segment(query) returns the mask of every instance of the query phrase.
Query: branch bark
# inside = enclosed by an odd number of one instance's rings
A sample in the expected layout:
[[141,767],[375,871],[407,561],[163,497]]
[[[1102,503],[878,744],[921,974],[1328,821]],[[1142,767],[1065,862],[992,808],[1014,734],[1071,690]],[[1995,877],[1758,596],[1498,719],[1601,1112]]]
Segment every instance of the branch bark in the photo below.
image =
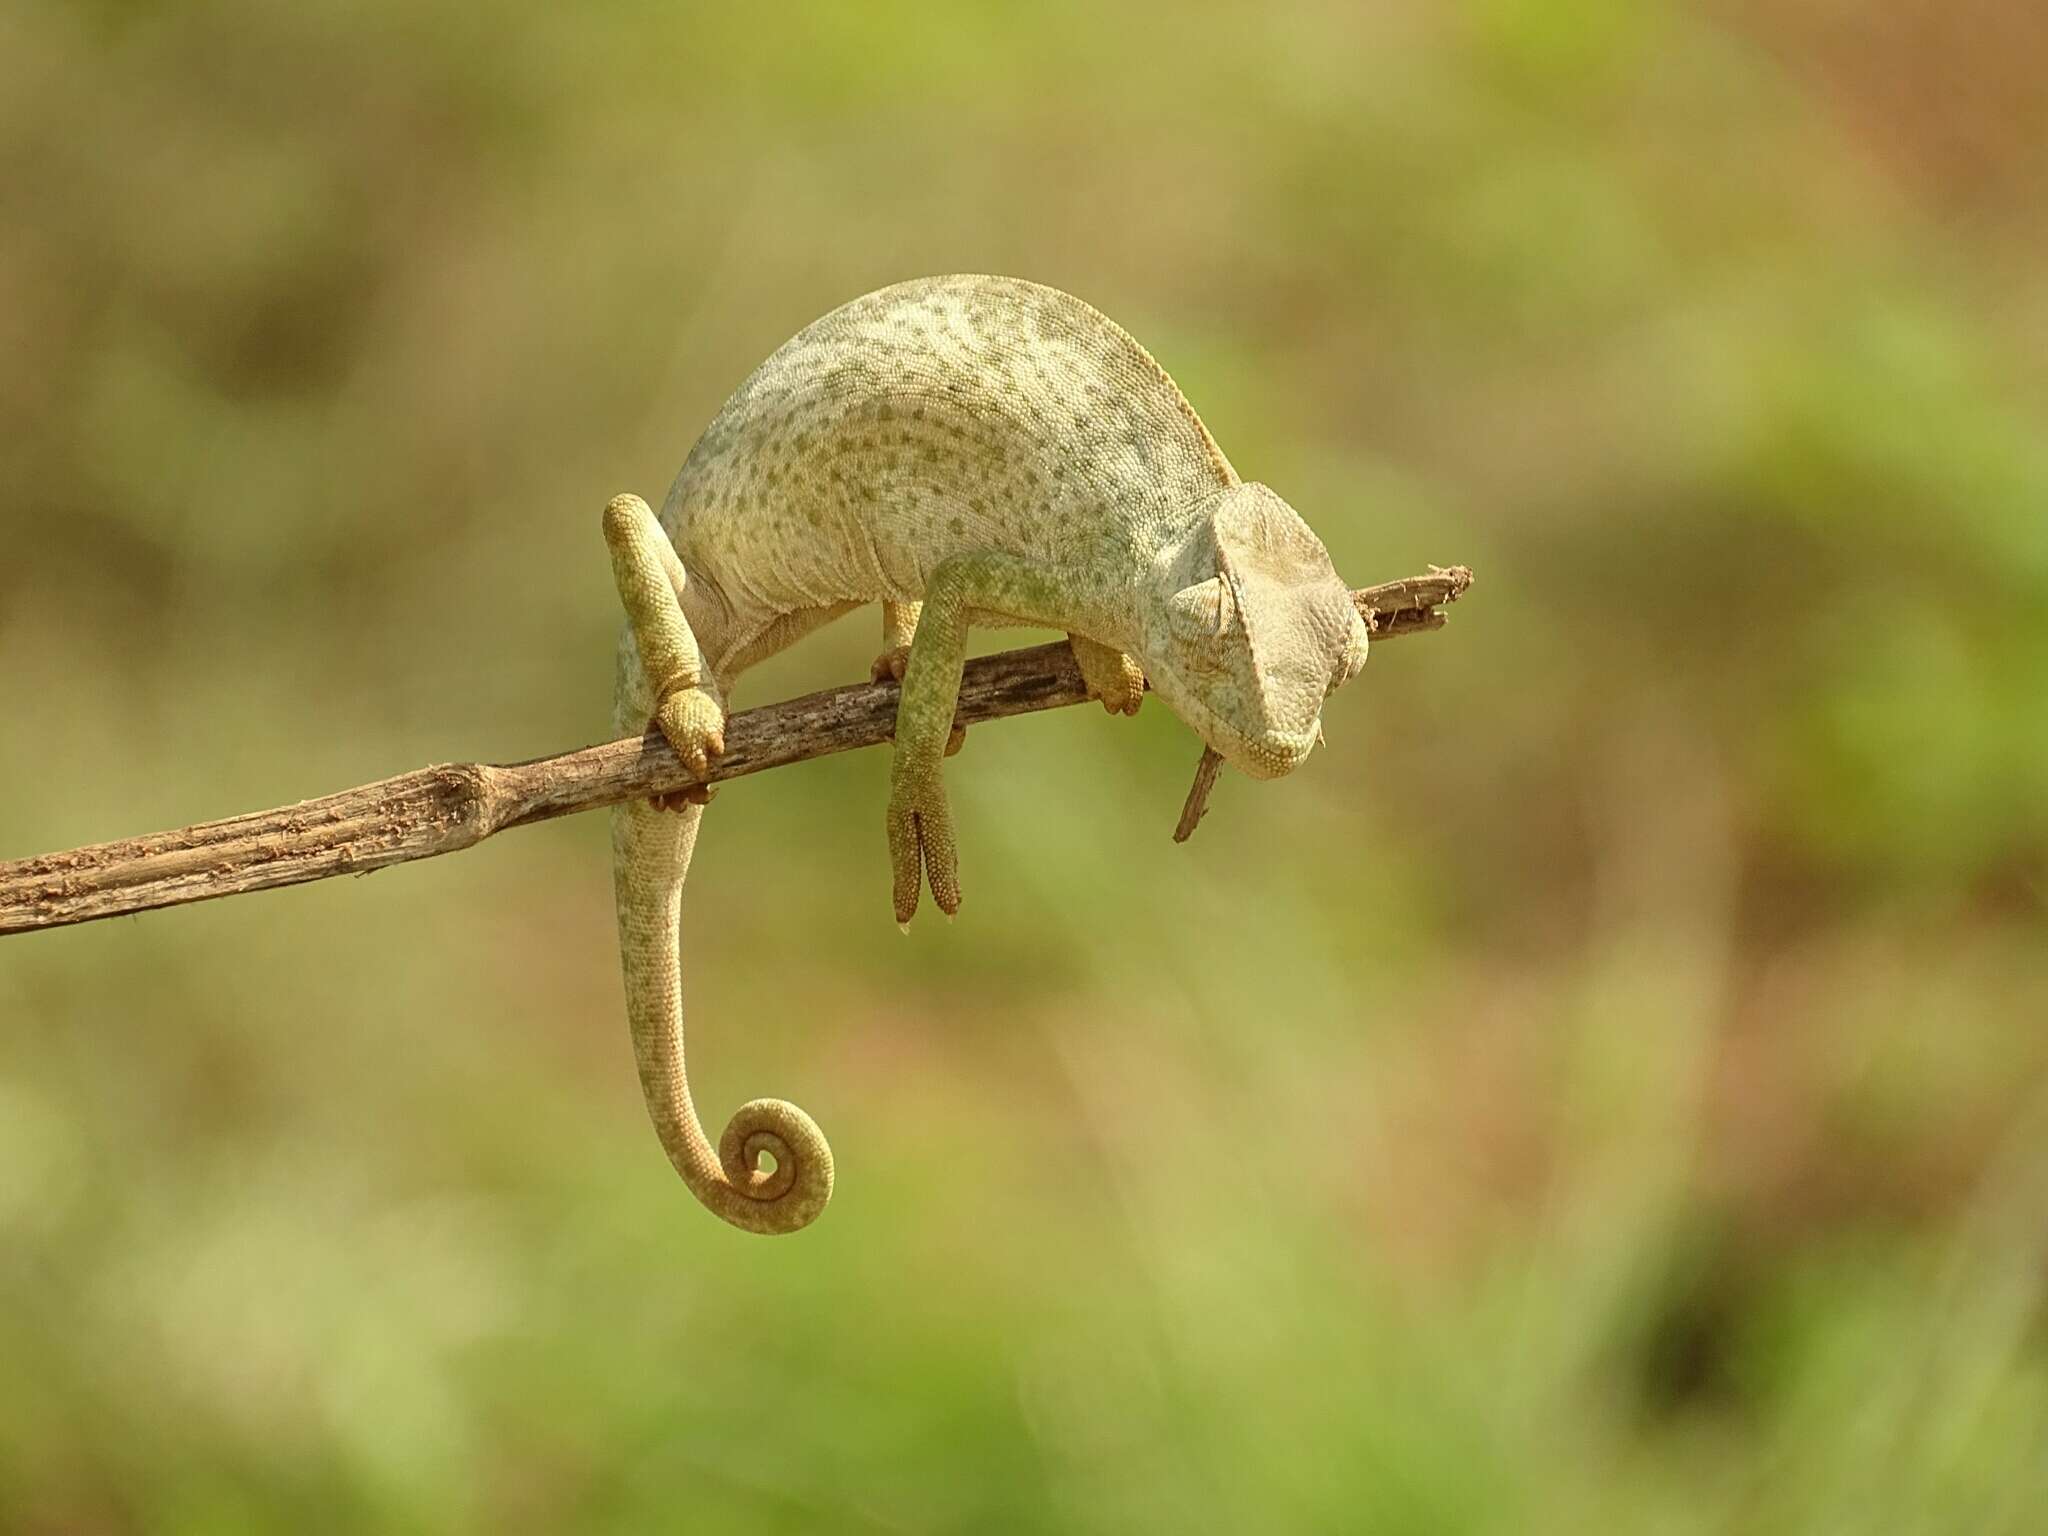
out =
[[[0,936],[377,869],[463,850],[502,830],[633,799],[681,790],[697,782],[657,732],[520,764],[440,764],[291,806],[0,864]],[[727,722],[726,753],[703,782],[723,782],[803,760],[882,743],[893,735],[898,683],[849,685],[738,713]],[[1068,643],[1060,641],[971,660],[962,679],[957,719],[963,725],[1076,704],[1088,696]],[[1441,628],[1441,606],[1456,600],[1471,583],[1470,571],[1458,567],[1353,593],[1377,639]]]

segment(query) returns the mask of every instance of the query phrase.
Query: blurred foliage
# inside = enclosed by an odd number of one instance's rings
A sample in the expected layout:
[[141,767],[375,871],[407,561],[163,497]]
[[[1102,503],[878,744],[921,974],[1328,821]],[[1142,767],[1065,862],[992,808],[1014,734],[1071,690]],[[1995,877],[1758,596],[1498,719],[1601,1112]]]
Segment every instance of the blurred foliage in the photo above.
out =
[[[643,1124],[620,1015],[601,818],[579,818],[404,872],[10,941],[0,956],[0,1526],[11,1530],[2030,1531],[2048,1494],[2048,708],[2047,12],[1994,0],[1386,5],[571,7],[14,1],[0,45],[0,854],[18,855],[275,803],[446,758],[521,758],[602,734],[615,615],[596,513],[621,488],[657,495],[726,390],[799,324],[871,286],[934,270],[1010,271],[1070,288],[1125,322],[1174,371],[1238,464],[1304,509],[1357,583],[1465,560],[1481,583],[1446,634],[1386,650],[1330,710],[1331,751],[1282,785],[1229,782],[1189,848],[1166,843],[1196,746],[1158,706],[1128,726],[1080,711],[978,731],[950,772],[966,852],[967,914],[898,942],[888,924],[879,754],[807,765],[729,789],[708,822],[684,940],[706,1113],[783,1092],[819,1115],[841,1156],[841,1195],[817,1230],[782,1244],[727,1232],[686,1200]],[[762,668],[742,703],[860,675],[875,640],[864,618]]]

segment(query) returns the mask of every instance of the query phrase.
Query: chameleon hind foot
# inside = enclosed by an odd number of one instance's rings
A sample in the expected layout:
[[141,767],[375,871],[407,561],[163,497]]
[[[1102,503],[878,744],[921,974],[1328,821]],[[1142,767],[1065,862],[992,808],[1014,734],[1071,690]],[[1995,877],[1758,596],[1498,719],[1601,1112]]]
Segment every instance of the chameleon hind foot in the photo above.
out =
[[700,778],[707,776],[713,763],[725,753],[725,712],[715,698],[700,685],[675,688],[662,697],[655,710],[653,719],[688,771]]
[[[655,699],[652,718],[690,773],[701,780],[724,750],[725,713],[717,698],[702,686],[706,676],[699,647],[680,605],[689,579],[669,537],[643,499],[629,493],[612,498],[604,510],[602,524],[616,582],[639,661],[635,686],[620,696],[622,703]],[[701,783],[649,799],[656,808],[669,811],[708,803],[712,788]]]
[[[663,699],[655,714],[654,721],[689,771],[703,777],[724,751],[724,713],[715,700],[701,688],[677,689]],[[658,811],[679,812],[691,806],[707,806],[718,791],[715,785],[700,783],[650,797],[650,802]]]

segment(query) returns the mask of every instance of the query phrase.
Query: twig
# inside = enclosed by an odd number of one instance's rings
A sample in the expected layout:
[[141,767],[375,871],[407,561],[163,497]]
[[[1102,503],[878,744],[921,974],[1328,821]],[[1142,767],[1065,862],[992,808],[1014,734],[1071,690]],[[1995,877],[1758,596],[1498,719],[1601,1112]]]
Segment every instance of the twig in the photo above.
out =
[[1224,766],[1224,758],[1212,747],[1205,746],[1198,762],[1195,776],[1173,834],[1173,842],[1185,843],[1193,834],[1207,810],[1207,800]]
[[1374,640],[1444,627],[1448,617],[1437,610],[1458,600],[1471,587],[1474,578],[1471,569],[1462,565],[1447,568],[1431,566],[1429,574],[1353,591],[1352,601],[1366,622]]
[[[0,934],[47,928],[386,867],[466,849],[498,831],[633,799],[678,791],[696,783],[658,732],[513,765],[457,764],[433,766],[296,805],[0,864]],[[738,713],[728,721],[725,753],[704,782],[717,783],[803,760],[881,743],[893,735],[898,683],[850,685]],[[962,725],[1081,703],[1088,695],[1066,641],[976,658],[965,669],[956,720]],[[1439,627],[1436,606],[1456,599],[1471,578],[1460,568],[1353,594],[1383,636]]]

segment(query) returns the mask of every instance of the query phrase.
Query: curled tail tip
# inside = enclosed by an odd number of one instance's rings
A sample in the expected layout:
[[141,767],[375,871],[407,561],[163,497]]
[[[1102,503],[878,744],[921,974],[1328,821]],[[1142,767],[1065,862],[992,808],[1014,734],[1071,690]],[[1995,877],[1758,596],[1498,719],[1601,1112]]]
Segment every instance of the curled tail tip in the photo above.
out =
[[[813,1223],[829,1203],[834,1183],[834,1159],[829,1143],[815,1121],[796,1105],[778,1099],[758,1099],[741,1106],[728,1123],[719,1143],[719,1160],[725,1175],[727,1196],[712,1208],[726,1220],[751,1232],[774,1235],[796,1232]],[[763,1157],[773,1158],[773,1169],[761,1167]]]

